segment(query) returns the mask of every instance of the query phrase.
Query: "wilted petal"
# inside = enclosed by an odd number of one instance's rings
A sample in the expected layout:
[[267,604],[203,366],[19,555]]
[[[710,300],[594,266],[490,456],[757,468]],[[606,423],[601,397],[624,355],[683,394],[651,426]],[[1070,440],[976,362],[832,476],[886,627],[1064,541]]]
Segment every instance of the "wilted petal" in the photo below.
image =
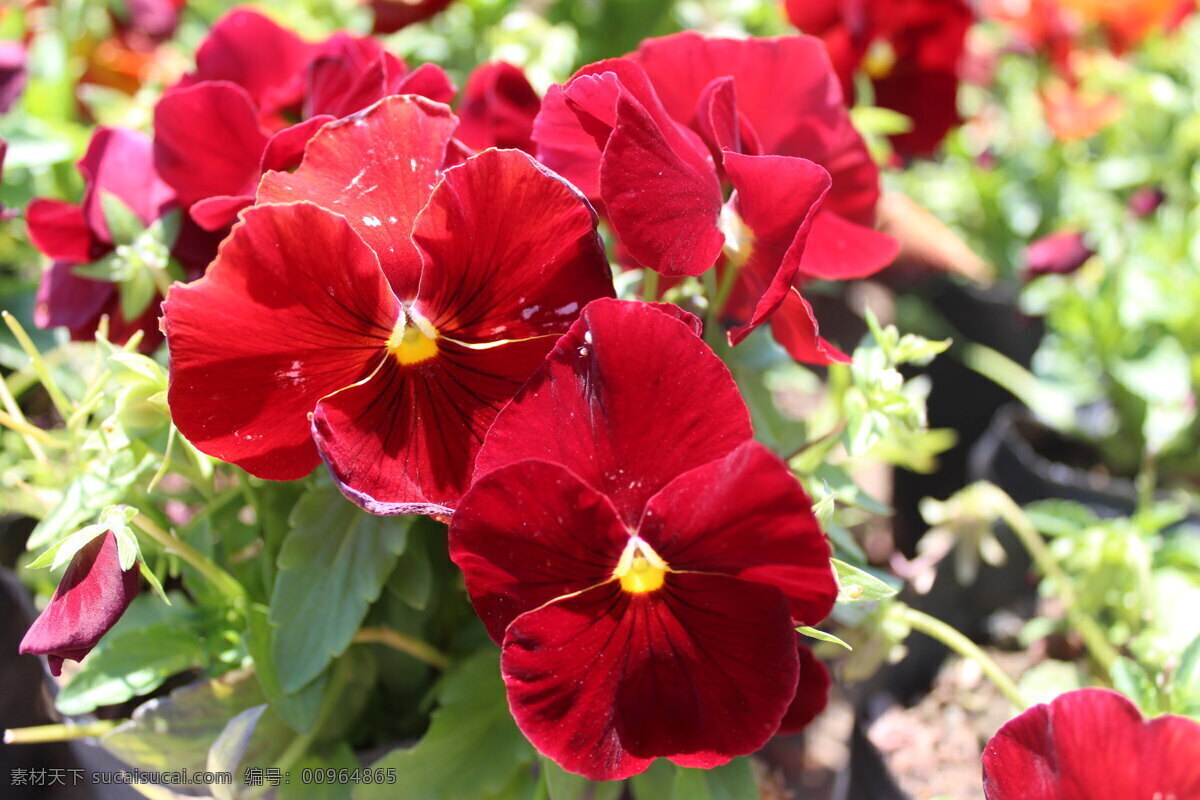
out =
[[264,478],[284,480],[303,477],[319,462],[307,419],[321,398],[368,376],[380,362],[400,311],[373,254],[343,218],[308,203],[283,206],[259,206],[246,211],[204,278],[191,284],[174,286],[164,306],[164,324],[171,350],[170,407],[179,430],[201,450]]
[[611,274],[596,228],[597,218],[579,192],[521,151],[491,149],[471,158],[463,165],[448,169],[416,223],[412,236],[425,257],[416,307],[442,335],[465,343],[488,343],[562,333],[591,299],[614,296]]
[[422,263],[411,237],[415,219],[428,200],[440,173],[457,120],[446,107],[414,95],[389,97],[361,112],[325,126],[309,141],[302,164],[294,173],[272,172],[264,176],[258,190],[258,203],[309,201],[344,216],[355,231],[374,250],[396,294],[406,301],[415,296]]
[[[752,435],[747,409],[727,368],[686,322],[643,303],[603,299],[590,303],[568,333],[559,340],[545,362],[494,422],[477,462],[478,475],[522,459],[539,459],[562,465],[593,488],[611,498],[627,525],[636,525],[647,500],[677,475],[727,454]],[[666,368],[686,363],[686,371]]]
[[19,647],[20,654],[47,655],[51,674],[60,676],[63,660],[81,661],[120,618],[139,592],[141,587],[140,568],[136,563],[127,571],[121,570],[116,537],[112,532],[107,532],[92,540],[75,554],[49,603],[26,633]]
[[466,499],[454,512],[449,533],[450,556],[463,572],[473,606],[496,643],[502,643],[506,626],[517,616],[557,598],[609,581],[629,538],[629,531],[621,524],[611,503],[561,466],[539,461],[523,461],[497,469],[474,482]]
[[795,638],[781,594],[769,587],[719,575],[674,574],[658,591],[633,595],[612,583],[555,601],[515,619],[507,630],[501,663],[514,719],[533,745],[565,768],[594,780],[616,780],[644,771],[655,757],[664,756],[684,766],[713,767],[760,748],[775,732],[795,692],[798,671]]

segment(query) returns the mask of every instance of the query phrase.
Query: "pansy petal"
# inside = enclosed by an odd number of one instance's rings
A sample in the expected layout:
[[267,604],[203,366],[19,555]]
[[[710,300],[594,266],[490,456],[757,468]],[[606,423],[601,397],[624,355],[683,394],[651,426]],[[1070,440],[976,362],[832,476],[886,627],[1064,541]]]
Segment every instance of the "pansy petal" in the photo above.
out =
[[251,195],[260,175],[260,164],[269,136],[259,125],[257,109],[245,89],[231,83],[216,82],[169,90],[156,105],[154,115],[154,155],[156,168],[165,181],[176,190],[181,204],[187,207],[208,197]]
[[597,146],[594,138],[580,124],[574,110],[567,104],[562,87],[555,85],[548,89],[533,125],[533,136],[538,160],[567,179],[595,204],[600,201],[600,169],[601,151]]
[[826,280],[847,280],[869,277],[893,262],[901,247],[895,238],[865,226],[852,222],[829,210],[823,210],[814,218],[798,271],[805,277]]
[[723,150],[729,150],[736,153],[742,153],[741,124],[737,106],[735,85],[731,77],[716,78],[704,88],[697,103],[696,120],[697,129],[708,145],[714,158],[720,164],[723,160]]
[[202,451],[239,466],[260,477],[281,480],[302,478],[319,462],[307,418],[322,397],[367,377],[380,361],[400,310],[374,255],[343,219],[310,203],[285,206],[257,206],[246,211],[204,278],[188,285],[174,285],[164,306],[164,324],[171,351],[170,407],[179,430]]
[[550,338],[534,338],[477,350],[444,340],[439,341],[437,356],[424,363],[404,367],[390,357],[370,380],[321,400],[313,417],[313,435],[323,458],[346,497],[372,513],[388,515],[409,513],[446,514],[467,488],[477,452],[489,427],[498,412],[543,359],[551,344]]
[[454,513],[449,533],[450,556],[463,572],[473,606],[496,643],[503,642],[505,629],[514,618],[557,598],[598,585],[610,579],[629,537],[610,501],[559,465],[538,461],[524,461],[502,467],[475,481]]
[[772,332],[777,342],[798,362],[819,365],[838,363],[850,363],[851,357],[820,336],[817,322],[811,306],[794,286],[785,297],[783,302],[770,320]]
[[668,276],[699,275],[714,264],[726,240],[717,226],[722,204],[722,191],[713,165],[697,148],[684,144],[672,144],[671,139],[642,106],[624,94],[617,103],[617,123],[605,147],[601,165],[601,193],[608,218],[626,251],[641,264]]
[[581,308],[595,298],[614,296],[611,273],[596,227],[596,214],[576,190],[521,151],[492,149],[470,158],[465,164],[447,170],[417,220],[412,236],[425,258],[415,308],[444,336],[467,343],[487,343],[564,333]]
[[158,175],[153,164],[153,146],[150,137],[138,131],[101,127],[93,134],[86,152],[77,164],[87,186],[82,205],[83,212],[90,228],[101,238],[111,241],[102,201],[102,193],[114,194],[146,224],[158,219],[167,207],[175,201],[175,193]]
[[[561,338],[543,364],[494,422],[477,462],[479,475],[516,460],[537,459],[558,463],[613,500],[627,525],[636,525],[646,502],[674,477],[724,455],[752,436],[748,411],[727,368],[685,322],[643,303],[603,299],[589,303],[568,333]],[[663,368],[672,364],[688,364],[685,373]]]
[[254,201],[253,195],[247,195],[227,196],[223,195],[206,198],[195,203],[188,211],[189,215],[196,225],[207,232],[219,232],[233,224],[242,210],[252,205]]
[[393,33],[405,27],[433,16],[447,7],[452,0],[368,0],[375,13],[373,33]]
[[62,327],[82,331],[94,328],[99,316],[105,312],[116,293],[116,285],[109,282],[96,280],[75,274],[74,270],[77,264],[59,261],[54,263],[43,273],[37,294],[34,315],[35,323],[41,328]]
[[327,114],[320,114],[285,128],[272,135],[262,155],[261,168],[263,173],[270,171],[289,171],[299,166],[302,161],[307,144],[322,126],[334,120],[334,116]]
[[533,745],[564,768],[593,780],[617,780],[644,771],[655,757],[664,756],[686,766],[713,767],[760,748],[775,731],[794,695],[798,671],[795,638],[781,595],[769,587],[718,575],[671,575],[662,590],[632,595],[613,583],[563,598],[516,618],[507,629],[501,664],[514,719]]
[[420,271],[420,258],[411,239],[414,221],[426,203],[438,178],[457,121],[448,108],[415,95],[390,96],[368,109],[323,127],[309,142],[301,165],[294,173],[272,172],[264,176],[258,190],[258,203],[309,201],[342,215],[367,244],[375,251],[394,290],[405,301],[415,297]]
[[1182,717],[1166,716],[1144,722],[1133,703],[1118,693],[1102,689],[1083,689],[1061,695],[1048,705],[1037,705],[1007,723],[989,742],[983,754],[985,796],[990,800],[1149,800],[1156,798],[1187,798],[1200,796],[1200,724]]
[[402,76],[394,88],[388,93],[397,94],[414,94],[422,96],[439,103],[449,104],[457,93],[457,89],[446,73],[440,66],[430,63],[424,63]]
[[216,22],[196,53],[196,70],[185,78],[184,85],[208,81],[228,81],[245,89],[256,104],[266,113],[274,113],[298,102],[303,88],[301,67],[310,56],[312,48],[293,32],[280,26],[262,14],[249,9],[239,8],[228,13]]
[[78,264],[90,262],[108,248],[96,240],[87,224],[81,207],[58,200],[38,198],[29,203],[25,215],[28,233],[33,245],[51,260]]
[[762,287],[758,298],[751,297],[755,307],[748,320],[730,331],[730,343],[737,344],[779,308],[790,288],[799,268],[813,222],[830,187],[830,178],[825,169],[805,159],[780,156],[749,156],[731,152],[725,152],[725,170],[737,191],[735,209],[752,236],[745,245],[750,251],[740,279]]
[[774,586],[787,596],[792,615],[800,624],[813,625],[824,619],[832,609],[838,588],[830,565],[830,548],[811,510],[811,501],[784,462],[759,443],[750,440],[720,459],[704,464],[676,478],[649,501],[637,532],[674,570],[725,574]]
[[457,137],[475,149],[482,150],[488,147],[517,148],[533,154],[532,132],[534,119],[540,110],[540,99],[522,71],[517,67],[502,61],[493,61],[479,66],[471,73],[456,111],[461,119]]
[[803,636],[797,634],[797,646],[800,668],[796,694],[783,719],[780,724],[779,734],[793,734],[802,731],[826,708],[832,680],[828,669],[822,661],[816,658],[811,649],[803,643]]

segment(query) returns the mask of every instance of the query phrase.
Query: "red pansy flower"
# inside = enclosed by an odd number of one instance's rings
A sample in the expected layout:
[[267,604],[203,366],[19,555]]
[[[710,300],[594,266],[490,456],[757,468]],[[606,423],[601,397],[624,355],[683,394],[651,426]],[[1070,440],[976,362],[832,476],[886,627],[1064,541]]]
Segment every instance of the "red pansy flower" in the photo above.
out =
[[[174,193],[154,170],[151,140],[139,131],[98,127],[77,166],[86,182],[81,205],[50,199],[33,199],[25,214],[31,242],[53,262],[41,279],[34,316],[39,327],[68,327],[74,340],[92,339],[102,315],[109,315],[109,338],[123,344],[137,329],[144,331],[143,349],[152,350],[162,339],[157,327],[159,293],[145,274],[137,274],[137,250],[146,244],[131,239],[129,231],[110,231],[105,209],[106,195],[116,200],[144,226],[166,218],[178,207]],[[187,277],[198,276],[215,252],[216,238],[182,219],[170,255],[177,259]],[[133,271],[122,281],[120,270],[114,270],[111,281],[102,278],[91,269],[100,261],[114,258],[123,260]]]
[[801,31],[821,37],[841,78],[846,101],[854,102],[854,74],[862,67],[873,83],[876,105],[902,113],[912,120],[913,130],[891,138],[899,153],[925,156],[933,152],[949,130],[961,122],[957,110],[958,67],[965,48],[966,33],[975,19],[967,0],[785,0],[788,17]]
[[410,72],[375,40],[339,34],[320,44],[310,44],[256,12],[238,8],[220,19],[196,53],[196,68],[165,93],[155,108],[155,160],[161,176],[173,187],[193,218],[208,230],[221,230],[232,223],[239,211],[252,203],[259,179],[266,171],[292,168],[298,163],[307,140],[325,123],[360,110],[386,96],[405,93],[418,94],[447,103],[456,91],[442,69],[428,63]]
[[1200,724],[1182,717],[1168,715],[1145,721],[1133,703],[1119,693],[1102,689],[1085,689],[1065,693],[1049,704],[1039,704],[1005,724],[989,742],[983,753],[984,792],[987,800],[1187,800],[1200,796]]
[[123,12],[115,10],[112,12],[118,27],[123,33],[144,36],[153,41],[161,42],[169,39],[174,35],[180,16],[188,0],[125,0]]
[[540,99],[522,71],[517,67],[502,61],[493,61],[479,66],[471,74],[455,110],[461,121],[456,137],[470,147],[480,151],[489,147],[516,148],[534,154],[532,138],[533,122],[540,108]]
[[51,673],[56,676],[60,675],[64,660],[81,661],[121,617],[141,589],[140,568],[136,562],[129,570],[121,570],[116,536],[110,531],[98,536],[76,553],[63,576],[52,599],[27,632],[18,648],[21,654],[46,655]]
[[452,0],[367,0],[375,13],[373,32],[386,34],[395,32],[409,25],[423,21],[439,13],[451,4]]
[[[658,756],[688,767],[712,767],[757,749],[779,730],[803,680],[794,625],[815,623],[830,613],[836,593],[827,544],[811,512],[810,501],[784,463],[751,438],[748,412],[728,371],[698,336],[699,321],[675,307],[601,299],[590,304],[521,391],[497,418],[479,455],[475,480],[451,520],[450,555],[465,574],[467,590],[490,635],[503,649],[501,663],[513,718],[535,747],[566,769],[602,781],[640,773]],[[797,704],[793,721],[803,724],[816,703]]]
[[202,281],[173,288],[165,306],[165,327],[171,352],[170,404],[177,427],[200,449],[266,479],[302,478],[323,458],[341,488],[354,502],[375,513],[444,513],[464,491],[482,437],[494,418],[588,301],[614,292],[592,209],[574,189],[518,150],[489,150],[443,171],[457,121],[447,107],[407,94],[388,98],[369,109],[325,127],[311,140],[296,173],[269,172],[259,189],[258,204],[245,212]]
[[770,317],[780,342],[798,359],[823,363],[846,358],[818,336],[815,320],[797,288],[802,279],[862,277],[886,265],[896,253],[893,240],[871,230],[878,193],[878,173],[842,105],[836,81],[819,42],[805,37],[746,40],[711,39],[692,32],[646,41],[635,55],[585,66],[564,86],[550,88],[534,128],[540,159],[569,178],[600,205],[627,255],[642,265],[668,276],[697,275],[717,263],[719,271],[738,270],[724,315],[735,324],[730,337],[735,344]]

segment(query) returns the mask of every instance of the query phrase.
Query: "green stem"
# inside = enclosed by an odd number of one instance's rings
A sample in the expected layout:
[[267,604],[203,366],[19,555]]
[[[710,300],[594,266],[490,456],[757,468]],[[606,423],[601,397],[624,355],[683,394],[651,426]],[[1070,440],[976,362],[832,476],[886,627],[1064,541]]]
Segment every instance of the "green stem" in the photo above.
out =
[[211,560],[174,535],[164,530],[143,514],[138,514],[132,522],[143,532],[162,546],[165,552],[177,556],[194,568],[213,584],[232,605],[238,608],[243,608],[247,599],[245,590],[235,578]]
[[896,619],[908,624],[912,629],[920,632],[938,641],[961,656],[977,663],[992,683],[1019,709],[1023,711],[1031,705],[1024,699],[1016,685],[998,664],[972,641],[954,628],[938,619],[901,603],[894,603],[887,612]]
[[1043,538],[1024,511],[1005,493],[997,492],[996,501],[999,505],[1001,518],[1007,523],[1029,554],[1035,566],[1042,575],[1054,583],[1057,595],[1066,609],[1068,619],[1081,636],[1087,649],[1107,674],[1119,655],[1097,622],[1080,608],[1073,582],[1060,565]]
[[659,275],[657,271],[646,267],[643,271],[642,288],[642,299],[646,302],[656,302],[658,298]]
[[446,670],[451,664],[450,657],[425,642],[384,626],[361,628],[352,639],[354,643],[367,643],[382,644],[407,654],[439,670]]
[[46,389],[51,400],[59,414],[64,421],[70,417],[72,412],[71,404],[54,380],[41,354],[17,319],[5,309],[0,315],[30,360],[30,364],[36,376]]
[[30,744],[67,741],[101,736],[119,725],[123,721],[102,720],[84,724],[52,724],[4,730],[3,740],[4,744]]

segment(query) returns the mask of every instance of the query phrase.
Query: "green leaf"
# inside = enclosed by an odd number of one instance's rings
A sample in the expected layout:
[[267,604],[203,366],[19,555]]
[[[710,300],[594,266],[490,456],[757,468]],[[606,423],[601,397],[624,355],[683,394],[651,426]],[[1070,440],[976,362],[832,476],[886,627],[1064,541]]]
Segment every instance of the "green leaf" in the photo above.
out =
[[1113,688],[1125,695],[1147,716],[1158,715],[1159,709],[1157,692],[1153,680],[1144,667],[1125,657],[1118,657],[1110,667]]
[[1035,527],[1043,534],[1049,536],[1062,536],[1074,534],[1099,524],[1099,518],[1092,509],[1080,503],[1063,499],[1048,499],[1033,502],[1024,507],[1025,512]]
[[837,602],[863,602],[884,600],[896,595],[898,590],[871,573],[835,558],[831,560],[836,573],[839,587]]
[[396,786],[357,786],[354,793],[355,800],[461,800],[498,793],[511,783],[517,773],[528,769],[535,753],[517,728],[509,712],[498,664],[498,652],[491,648],[479,652],[456,666],[442,681],[435,692],[439,705],[424,737],[414,747],[394,751],[374,764],[373,768],[394,768],[402,781]]
[[[100,738],[100,744],[109,752],[131,766],[145,770],[186,770],[193,772],[207,769],[209,750],[235,716],[266,701],[250,670],[238,670],[216,679],[197,682],[173,691],[169,696],[149,701],[134,711],[132,718]],[[260,719],[242,759],[248,764],[265,765],[273,763],[293,739],[285,725],[272,710],[266,710]]]
[[807,626],[800,626],[796,628],[797,632],[814,639],[839,645],[847,650],[852,652],[853,648],[845,642],[832,634]]
[[118,245],[132,243],[145,231],[145,226],[135,211],[128,206],[120,197],[102,188],[99,192],[100,202],[106,224],[109,230],[111,242]]
[[[352,787],[348,785],[328,782],[318,782],[305,783],[297,778],[307,769],[315,771],[331,769],[338,770],[344,769],[352,771],[361,767],[351,747],[343,741],[337,745],[333,751],[327,754],[309,754],[291,767],[289,771],[294,778],[278,788],[278,800],[347,800],[351,797]],[[397,781],[403,780],[401,776],[395,776]],[[388,776],[382,775],[385,780]]]
[[1200,636],[1197,636],[1181,654],[1178,667],[1173,676],[1170,688],[1173,706],[1171,710],[1175,713],[1193,717],[1200,715]]
[[673,788],[673,796],[681,800],[759,800],[760,790],[749,759],[737,758],[726,765],[709,770],[686,768],[678,768]]
[[666,759],[658,759],[644,772],[632,777],[629,782],[634,800],[672,800],[675,775],[678,768]]
[[543,757],[540,760],[542,774],[548,794],[548,800],[585,800],[590,782],[582,776],[567,772],[550,759]]
[[246,649],[254,660],[254,670],[263,692],[273,708],[289,726],[299,733],[308,733],[316,724],[329,679],[329,670],[324,671],[297,692],[285,693],[280,686],[271,652],[271,631],[267,606],[252,603],[247,610],[247,629],[245,639]]
[[[263,714],[268,708],[266,703],[242,711],[230,720],[209,748],[206,766],[209,772],[228,772],[238,776],[238,767],[242,761],[250,744],[251,739]],[[239,795],[236,784],[215,784],[212,788],[214,800],[235,800]]]
[[56,706],[61,713],[71,715],[86,713],[100,706],[116,704],[147,693],[157,688],[169,677],[186,669],[203,665],[206,655],[202,642],[193,630],[180,627],[175,623],[160,623],[131,631],[105,641],[105,647],[94,651],[81,662],[81,667],[56,697]]
[[432,537],[438,537],[440,547],[445,548],[445,530],[430,530],[428,526],[414,524],[409,530],[406,549],[399,558],[396,568],[387,583],[387,591],[415,610],[424,611],[428,606],[433,590],[434,575],[429,552]]
[[346,650],[372,603],[377,599],[405,544],[411,518],[370,516],[348,502],[331,486],[309,490],[294,507],[290,520],[292,529],[285,539],[277,561],[278,571],[270,605],[270,623],[275,626],[272,638],[272,653],[281,689],[287,693],[297,692],[319,675],[334,658]]
[[119,286],[120,309],[123,317],[127,320],[136,320],[146,311],[157,295],[158,290],[153,278],[146,268],[137,268],[132,270],[128,278],[121,282]]
[[107,529],[100,525],[95,524],[86,526],[73,534],[51,546],[40,554],[35,560],[28,564],[27,568],[34,569],[45,568],[56,569],[66,564],[84,547],[97,537],[106,533]]

